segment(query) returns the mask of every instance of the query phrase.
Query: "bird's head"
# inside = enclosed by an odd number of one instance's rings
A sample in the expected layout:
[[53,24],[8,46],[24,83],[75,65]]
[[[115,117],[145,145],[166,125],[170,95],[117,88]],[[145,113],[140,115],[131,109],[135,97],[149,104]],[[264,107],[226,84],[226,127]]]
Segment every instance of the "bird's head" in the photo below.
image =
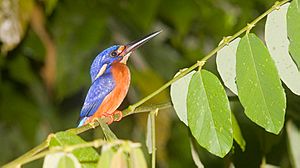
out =
[[92,82],[102,75],[110,69],[112,64],[116,62],[118,62],[126,64],[127,61],[132,52],[139,47],[160,33],[162,32],[160,31],[156,31],[146,36],[141,39],[134,41],[125,45],[115,45],[108,48],[104,50],[100,53],[97,56],[94,60],[91,66],[90,73],[92,80]]

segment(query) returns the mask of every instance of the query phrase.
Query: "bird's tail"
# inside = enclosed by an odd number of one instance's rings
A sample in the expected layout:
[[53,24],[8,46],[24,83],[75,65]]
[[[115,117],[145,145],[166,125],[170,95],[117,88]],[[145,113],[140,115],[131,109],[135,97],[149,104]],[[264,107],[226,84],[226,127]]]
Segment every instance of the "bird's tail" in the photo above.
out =
[[83,126],[88,118],[89,117],[84,117],[80,119],[79,118],[79,122],[78,127],[79,127]]

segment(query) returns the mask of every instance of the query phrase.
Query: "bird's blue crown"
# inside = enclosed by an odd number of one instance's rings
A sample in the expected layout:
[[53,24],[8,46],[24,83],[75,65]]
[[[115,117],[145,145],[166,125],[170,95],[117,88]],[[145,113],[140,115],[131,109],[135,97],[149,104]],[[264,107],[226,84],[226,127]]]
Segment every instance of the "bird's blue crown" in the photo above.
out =
[[117,51],[120,46],[121,45],[114,45],[104,50],[100,53],[97,55],[92,64],[90,69],[90,73],[92,81],[93,83],[95,79],[101,68],[104,64],[107,64],[107,67],[105,73],[110,72],[111,64],[116,61],[120,61],[122,58],[122,56],[119,56],[117,52]]

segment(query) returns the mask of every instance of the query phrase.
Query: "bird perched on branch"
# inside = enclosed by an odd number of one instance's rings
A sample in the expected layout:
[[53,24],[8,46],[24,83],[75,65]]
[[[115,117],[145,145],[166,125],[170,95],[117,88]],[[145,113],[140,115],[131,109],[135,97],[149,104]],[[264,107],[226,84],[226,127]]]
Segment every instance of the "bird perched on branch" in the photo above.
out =
[[108,124],[112,123],[114,119],[113,115],[118,114],[118,119],[115,120],[118,121],[122,118],[122,112],[117,110],[127,94],[130,82],[130,72],[126,64],[127,61],[132,52],[139,47],[160,33],[162,31],[157,31],[146,36],[139,40],[134,41],[126,45],[115,45],[108,48],[98,54],[91,65],[90,72],[92,83],[90,87],[81,110],[78,127],[84,125],[93,121],[94,119],[102,117],[108,117],[109,119]]

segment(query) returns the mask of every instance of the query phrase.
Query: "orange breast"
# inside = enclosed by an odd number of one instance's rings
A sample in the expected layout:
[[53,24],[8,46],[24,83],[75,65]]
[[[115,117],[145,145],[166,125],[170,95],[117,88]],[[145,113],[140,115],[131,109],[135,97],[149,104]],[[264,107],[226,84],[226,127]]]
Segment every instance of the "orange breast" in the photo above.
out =
[[115,81],[115,87],[109,95],[107,95],[96,112],[93,117],[97,117],[97,118],[101,117],[103,113],[111,114],[119,107],[126,96],[127,94],[130,83],[130,73],[128,68],[125,64],[121,63],[113,63],[111,69],[112,75]]

